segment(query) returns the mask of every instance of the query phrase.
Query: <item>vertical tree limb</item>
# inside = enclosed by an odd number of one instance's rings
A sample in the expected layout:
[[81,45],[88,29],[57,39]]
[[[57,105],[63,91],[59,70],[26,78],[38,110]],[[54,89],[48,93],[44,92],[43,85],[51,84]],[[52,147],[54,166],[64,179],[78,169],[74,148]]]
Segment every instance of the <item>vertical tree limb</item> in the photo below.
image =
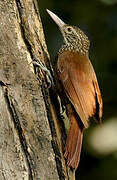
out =
[[[47,60],[48,54],[42,27],[41,21],[38,10],[36,0],[4,0],[0,2],[0,124],[1,122],[0,131],[1,136],[0,145],[0,179],[18,179],[16,180],[25,179],[39,179],[43,180],[48,179],[54,180],[61,179],[69,179],[69,175],[67,167],[66,167],[62,152],[62,142],[61,140],[63,136],[62,126],[58,119],[58,114],[56,113],[55,100],[50,98],[51,94],[46,87],[45,78],[44,74],[39,69],[39,77],[41,77],[42,84],[40,85],[34,73],[34,68],[31,62],[33,59],[37,59],[48,65]],[[45,55],[46,52],[47,58]]]

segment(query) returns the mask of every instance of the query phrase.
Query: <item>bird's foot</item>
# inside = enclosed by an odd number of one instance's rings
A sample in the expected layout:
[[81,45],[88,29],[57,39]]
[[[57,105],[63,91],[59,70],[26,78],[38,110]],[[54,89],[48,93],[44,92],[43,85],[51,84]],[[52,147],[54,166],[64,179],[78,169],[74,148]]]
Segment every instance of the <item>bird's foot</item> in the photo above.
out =
[[41,62],[38,60],[38,62],[35,60],[32,61],[32,62],[34,66],[37,66],[41,68],[41,70],[45,72],[48,85],[48,88],[55,86],[54,85],[53,77],[52,76],[49,69]]

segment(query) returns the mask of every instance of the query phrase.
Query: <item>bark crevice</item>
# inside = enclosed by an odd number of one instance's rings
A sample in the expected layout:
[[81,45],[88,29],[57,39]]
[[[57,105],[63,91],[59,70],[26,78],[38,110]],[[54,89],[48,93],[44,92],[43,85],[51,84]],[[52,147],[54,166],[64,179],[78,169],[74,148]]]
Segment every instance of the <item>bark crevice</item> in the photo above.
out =
[[12,121],[13,119],[14,127],[16,128],[18,135],[21,145],[23,151],[26,159],[28,169],[29,179],[33,180],[31,179],[33,179],[33,174],[34,174],[33,170],[32,166],[33,168],[33,161],[31,159],[30,154],[29,154],[26,140],[24,134],[20,121],[16,111],[15,108],[14,104],[12,102],[12,97],[11,99],[8,93],[8,89],[7,88],[4,94],[5,100],[6,98],[6,103],[8,107],[11,117]]

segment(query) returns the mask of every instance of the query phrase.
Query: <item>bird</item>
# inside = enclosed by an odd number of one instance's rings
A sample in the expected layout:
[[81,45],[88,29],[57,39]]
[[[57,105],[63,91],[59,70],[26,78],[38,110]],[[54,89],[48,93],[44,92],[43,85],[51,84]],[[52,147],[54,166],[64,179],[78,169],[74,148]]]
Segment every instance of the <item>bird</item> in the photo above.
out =
[[88,38],[84,32],[78,27],[69,25],[65,23],[55,14],[51,11],[47,9],[47,11],[50,16],[58,26],[62,34],[63,38],[63,44],[59,50],[58,53],[56,65],[58,77],[62,85],[63,90],[71,105],[71,107],[68,114],[70,122],[70,125],[67,137],[64,156],[67,164],[70,168],[77,169],[79,164],[82,144],[83,134],[84,129],[89,128],[89,119],[92,117],[100,124],[102,120],[103,109],[103,105],[101,93],[98,83],[96,75],[93,67],[89,58],[89,52],[90,42]]

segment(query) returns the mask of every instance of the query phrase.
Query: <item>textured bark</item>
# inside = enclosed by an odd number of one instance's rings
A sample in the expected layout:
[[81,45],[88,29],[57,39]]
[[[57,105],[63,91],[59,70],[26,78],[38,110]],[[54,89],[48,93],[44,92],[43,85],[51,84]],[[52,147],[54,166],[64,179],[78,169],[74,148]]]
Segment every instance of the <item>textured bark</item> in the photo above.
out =
[[0,179],[8,179],[13,180],[30,179],[43,180],[48,179],[55,180],[60,179],[62,180],[67,179],[71,179],[63,157],[63,144],[62,137],[64,141],[63,131],[64,127],[61,122],[59,122],[58,118],[60,114],[56,112],[56,108],[57,98],[50,98],[53,96],[52,92],[47,90],[46,86],[44,73],[39,70],[38,71],[39,82],[38,80],[31,62],[33,59],[37,59],[49,66],[48,58],[49,58],[45,41],[43,31],[36,0],[2,0],[0,3],[0,125],[1,123],[0,130]]

